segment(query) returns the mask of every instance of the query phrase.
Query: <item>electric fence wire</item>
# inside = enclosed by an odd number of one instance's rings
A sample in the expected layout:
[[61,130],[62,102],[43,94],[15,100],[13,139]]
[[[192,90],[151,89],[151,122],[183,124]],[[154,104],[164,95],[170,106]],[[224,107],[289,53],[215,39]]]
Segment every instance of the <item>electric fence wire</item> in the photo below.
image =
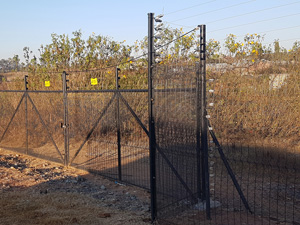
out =
[[210,13],[219,11],[230,8],[245,4],[255,1],[256,0],[251,0],[249,1],[240,3],[232,5],[218,9],[213,10],[202,13],[187,17],[171,21],[171,22],[175,22],[183,20],[192,18],[197,17],[201,15],[209,14]]
[[[300,3],[300,1],[296,1],[296,2],[289,3],[271,7],[262,9],[261,10],[257,10],[246,13],[241,14],[233,16],[227,17],[222,18],[217,20],[205,22],[205,24],[210,24],[222,21],[239,17],[243,17],[244,16],[249,15],[266,11],[271,10],[278,8],[282,8],[283,7],[292,5]],[[187,26],[179,24],[173,23],[182,19],[178,19],[178,20],[167,22],[165,23],[170,24],[172,24],[176,26],[179,26],[189,28],[194,27],[192,26]],[[203,14],[197,14],[200,15],[207,14],[208,12],[204,12]],[[225,8],[218,9],[221,10],[227,8],[226,6]],[[210,11],[210,12],[214,12],[215,11]],[[226,27],[225,29],[227,29]],[[196,18],[196,15],[195,16]]]
[[164,44],[159,46],[159,47],[156,48],[156,50],[158,50],[168,45],[169,45],[177,40],[178,40],[187,35],[199,29],[199,27],[197,27],[187,32],[172,40]]
[[291,14],[283,16],[276,17],[263,20],[261,20],[249,23],[241,24],[229,27],[222,28],[207,32],[207,33],[211,33],[215,32],[229,29],[234,28],[235,28],[248,25],[256,24],[258,23],[270,21],[283,18],[299,15],[300,15],[300,13],[294,13],[296,14]]
[[185,8],[174,11],[164,14],[164,15],[168,15],[176,13],[190,9],[200,6],[211,3],[211,2],[215,2],[217,0],[213,0],[211,1],[210,1],[199,4]]
[[[285,30],[296,28],[300,27],[300,25],[296,25],[298,26],[287,27],[285,28],[281,28],[270,30],[257,32],[256,34],[263,34],[273,32]],[[236,35],[236,37],[244,37],[244,35]]]

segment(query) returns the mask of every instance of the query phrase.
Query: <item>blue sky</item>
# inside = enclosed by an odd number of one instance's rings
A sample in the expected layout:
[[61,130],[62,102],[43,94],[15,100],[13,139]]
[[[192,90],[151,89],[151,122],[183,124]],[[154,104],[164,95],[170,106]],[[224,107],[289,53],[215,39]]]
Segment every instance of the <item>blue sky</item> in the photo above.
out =
[[81,30],[85,39],[94,32],[97,35],[109,36],[118,41],[126,40],[126,44],[133,44],[135,40],[140,40],[147,35],[148,18],[147,13],[152,12],[157,14],[165,13],[163,20],[166,25],[175,28],[183,27],[184,31],[188,31],[200,24],[207,24],[207,39],[224,40],[228,34],[232,33],[242,39],[246,33],[256,33],[265,34],[265,43],[271,43],[278,38],[282,46],[290,48],[293,42],[300,39],[300,0],[294,0],[180,0],[129,0],[125,1],[121,0],[17,0],[0,0],[0,25],[1,29],[0,42],[0,59],[6,59],[15,55],[19,55],[23,62],[23,47],[27,46],[38,56],[38,48],[42,45],[51,43],[51,33],[72,35],[72,31]]

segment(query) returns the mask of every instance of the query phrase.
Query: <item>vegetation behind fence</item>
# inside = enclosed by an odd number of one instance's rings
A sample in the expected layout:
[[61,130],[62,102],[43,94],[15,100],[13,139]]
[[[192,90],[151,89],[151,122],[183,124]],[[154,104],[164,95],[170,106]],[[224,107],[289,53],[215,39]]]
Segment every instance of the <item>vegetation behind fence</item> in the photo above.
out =
[[[159,184],[162,191],[168,192],[167,200],[162,198],[160,216],[161,223],[189,224],[298,224],[300,212],[300,118],[300,86],[299,41],[289,50],[282,49],[277,40],[269,46],[263,46],[263,37],[255,34],[249,34],[241,42],[233,35],[228,35],[223,49],[219,42],[210,39],[207,43],[207,112],[211,130],[220,143],[220,147],[210,138],[209,152],[211,215],[211,220],[206,219],[204,202],[195,203],[185,196],[181,184],[171,177],[163,178]],[[40,58],[30,58],[30,49],[25,49],[28,76],[28,91],[33,101],[27,100],[28,122],[24,120],[26,101],[21,101],[24,89],[24,78],[8,79],[3,75],[0,86],[5,92],[0,92],[0,130],[1,146],[20,150],[24,153],[27,143],[30,149],[27,153],[57,161],[64,157],[64,151],[60,157],[53,143],[57,144],[58,149],[64,149],[63,133],[61,126],[63,119],[63,107],[61,71],[65,70],[69,75],[69,87],[70,152],[73,156],[89,133],[99,115],[115,92],[99,93],[106,90],[112,91],[116,90],[115,77],[115,65],[120,65],[121,70],[119,82],[121,89],[147,89],[147,61],[145,57],[147,43],[147,39],[137,42],[131,47],[122,42],[118,43],[108,38],[92,35],[87,41],[81,40],[81,32],[74,32],[74,37],[70,39],[64,35],[52,35],[52,43],[41,48]],[[161,77],[156,84],[156,90],[172,88],[178,91],[169,93],[157,92],[160,97],[159,109],[165,117],[158,118],[161,128],[159,132],[165,133],[164,141],[170,148],[168,154],[180,174],[186,179],[196,175],[195,152],[189,155],[187,153],[196,146],[196,140],[190,138],[195,132],[195,96],[189,91],[195,87],[193,77],[197,71],[196,63],[198,59],[194,51],[199,45],[196,31],[184,35],[180,29],[175,30],[164,28],[160,51],[160,60],[157,64]],[[117,154],[115,101],[93,133],[86,146],[74,161],[73,165],[105,175],[118,180]],[[125,103],[121,102],[120,114],[121,118],[121,143],[123,151],[124,175],[123,180],[149,189],[149,167],[148,137],[128,109]],[[147,93],[123,93],[124,98],[148,129],[148,116]],[[219,152],[224,153],[250,207],[250,211],[246,209]],[[194,193],[197,188],[196,178],[186,181]],[[52,142],[36,111],[39,112],[53,139]],[[18,109],[5,136],[1,138],[17,107]],[[162,163],[160,169],[167,174],[169,167]],[[175,37],[174,45],[163,45]],[[79,93],[75,91],[95,91],[95,93]],[[97,78],[97,84],[92,85],[91,80]],[[141,58],[133,57],[141,52]],[[158,164],[165,159],[159,157]],[[50,82],[50,86],[46,86],[46,81]],[[26,132],[30,133],[27,141]],[[32,91],[47,91],[38,93]],[[185,138],[181,140],[178,135]]]

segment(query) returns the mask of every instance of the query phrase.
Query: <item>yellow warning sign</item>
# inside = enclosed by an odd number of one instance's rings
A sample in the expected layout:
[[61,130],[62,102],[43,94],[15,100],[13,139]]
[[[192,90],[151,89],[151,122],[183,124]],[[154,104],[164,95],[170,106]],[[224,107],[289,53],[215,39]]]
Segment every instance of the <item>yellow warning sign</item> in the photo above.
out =
[[50,87],[50,81],[45,81],[45,87]]
[[91,78],[91,85],[97,85],[98,83],[97,78]]

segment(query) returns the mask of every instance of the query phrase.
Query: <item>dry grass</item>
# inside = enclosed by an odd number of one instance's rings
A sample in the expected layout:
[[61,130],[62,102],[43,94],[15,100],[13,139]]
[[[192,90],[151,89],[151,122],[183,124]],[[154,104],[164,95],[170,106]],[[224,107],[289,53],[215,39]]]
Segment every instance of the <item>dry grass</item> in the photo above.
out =
[[[145,191],[134,187],[118,185],[111,181],[71,167],[65,168],[59,164],[27,156],[17,155],[10,151],[0,149],[1,163],[0,172],[0,193],[1,197],[0,202],[0,224],[7,225],[46,225],[58,225],[81,224],[87,225],[96,224],[135,224],[137,225],[149,223],[149,217],[129,209],[130,205],[124,205],[124,210],[119,210],[111,200],[119,196],[123,199],[115,199],[114,201],[122,202],[126,202],[125,193],[133,193],[140,199],[146,198],[148,202],[148,197]],[[111,193],[114,197],[101,199],[94,196],[97,192],[93,191],[89,192],[86,187],[101,191],[100,186],[104,184],[107,189],[107,193]],[[21,164],[16,161],[10,161],[11,165],[23,167],[26,169],[16,169],[8,166],[4,166],[3,156],[11,156],[20,160]],[[34,171],[53,171],[57,176],[49,178],[42,177]],[[71,182],[66,183],[64,179],[73,179],[78,176],[85,180],[75,184]]]
[[2,193],[1,196],[1,213],[0,211],[1,224],[17,224],[28,225],[37,224],[50,225],[85,224],[140,224],[143,222],[138,218],[130,213],[113,210],[113,212],[109,209],[100,206],[97,200],[87,196],[73,193],[50,193],[46,195],[42,195],[29,190],[25,191],[15,190],[17,191]]

